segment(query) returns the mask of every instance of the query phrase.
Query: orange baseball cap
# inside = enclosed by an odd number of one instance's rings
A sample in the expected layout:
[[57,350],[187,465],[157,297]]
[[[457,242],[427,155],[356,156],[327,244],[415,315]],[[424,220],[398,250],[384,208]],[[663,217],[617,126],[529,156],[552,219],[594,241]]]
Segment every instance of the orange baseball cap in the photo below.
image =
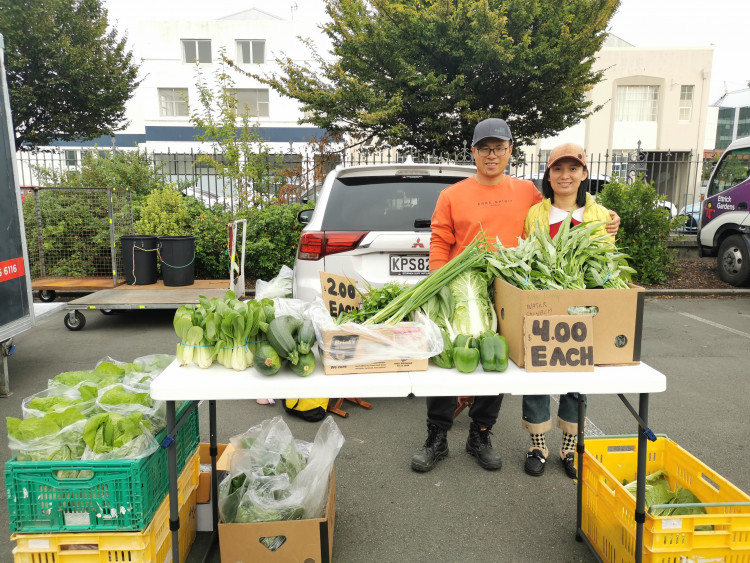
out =
[[567,158],[573,159],[581,163],[585,168],[587,165],[584,149],[579,145],[572,143],[565,143],[558,146],[553,149],[550,154],[547,163],[547,167],[551,167],[556,162],[562,159]]

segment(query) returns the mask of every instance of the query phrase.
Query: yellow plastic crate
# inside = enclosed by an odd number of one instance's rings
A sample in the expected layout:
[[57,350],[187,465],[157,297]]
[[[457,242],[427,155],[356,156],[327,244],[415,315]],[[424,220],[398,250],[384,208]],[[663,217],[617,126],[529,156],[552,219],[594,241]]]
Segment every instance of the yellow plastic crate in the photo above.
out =
[[[114,562],[143,563],[158,563],[171,562],[172,535],[169,529],[169,496],[167,495],[158,508],[151,522],[145,530],[137,532],[78,532],[54,534],[12,534],[11,540],[17,543],[13,551],[14,563],[109,563]],[[180,525],[180,562],[186,561],[196,534],[196,502],[200,468],[199,455],[197,449],[194,455],[188,460],[178,480],[178,498]]]
[[[671,490],[681,486],[693,492],[705,506],[707,514],[678,516],[654,516],[647,513],[644,525],[642,562],[647,563],[692,563],[703,562],[750,563],[750,506],[711,506],[711,503],[735,503],[750,502],[750,497],[668,438],[660,436],[657,441],[648,443],[646,473],[650,474],[661,469],[667,470]],[[637,436],[586,438],[583,468],[583,493],[582,530],[604,562],[625,563],[635,560],[635,499],[621,483],[635,480],[637,471]],[[713,531],[696,531],[695,526],[713,525]]]

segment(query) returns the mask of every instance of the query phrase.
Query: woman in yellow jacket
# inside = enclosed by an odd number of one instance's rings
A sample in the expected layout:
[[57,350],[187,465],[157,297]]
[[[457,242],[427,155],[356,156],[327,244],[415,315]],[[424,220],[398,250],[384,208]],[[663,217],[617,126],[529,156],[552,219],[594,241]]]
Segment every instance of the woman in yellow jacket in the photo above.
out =
[[[551,151],[542,182],[543,201],[531,207],[525,221],[524,235],[528,236],[536,228],[548,229],[553,238],[572,211],[571,223],[610,221],[610,211],[596,203],[588,192],[589,184],[587,165],[583,147],[567,142]],[[550,412],[550,395],[523,396],[522,413],[522,425],[530,434],[532,443],[527,453],[524,469],[530,475],[539,477],[543,474],[549,453],[546,444],[545,435],[552,427]],[[578,393],[569,393],[559,397],[557,424],[563,433],[562,444],[559,454],[566,474],[572,479],[576,479],[575,458],[575,449],[578,415]],[[592,235],[608,235],[603,224]],[[609,235],[610,241],[614,244],[614,235]]]

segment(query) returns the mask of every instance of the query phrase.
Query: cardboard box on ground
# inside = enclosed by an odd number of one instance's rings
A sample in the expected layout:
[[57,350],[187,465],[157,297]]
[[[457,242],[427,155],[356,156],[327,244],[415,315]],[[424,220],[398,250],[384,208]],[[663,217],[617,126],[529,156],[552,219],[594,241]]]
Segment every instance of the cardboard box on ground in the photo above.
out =
[[[213,514],[211,494],[211,467],[210,444],[206,443],[199,443],[199,450],[200,470],[197,494],[197,503],[196,507],[197,521],[197,531],[213,531]],[[221,481],[223,472],[218,469],[218,463],[228,444],[217,444],[217,464],[218,480]]]
[[543,290],[522,290],[500,279],[494,281],[494,301],[500,332],[508,342],[510,359],[520,367],[525,367],[524,318],[531,316],[593,314],[593,343],[594,365],[634,364],[640,362],[643,308],[645,292],[643,288],[632,285],[627,289]]
[[[331,470],[324,518],[268,522],[240,523],[228,523],[219,522],[219,542],[222,560],[237,563],[282,562],[330,563],[332,554],[335,519],[335,471]],[[235,448],[230,444],[224,450],[217,463],[217,471],[230,471],[230,457]],[[274,551],[269,550],[260,540],[266,538],[280,536],[285,538],[280,547]]]
[[[380,372],[425,371],[428,366],[428,359],[398,358],[398,351],[402,350],[407,355],[428,346],[419,323],[404,322],[394,326],[370,325],[361,328],[336,328],[323,330],[320,344],[323,367],[326,374],[374,373]],[[326,308],[333,318],[341,313],[350,311],[361,303],[361,297],[354,282],[347,277],[321,272],[321,288]]]

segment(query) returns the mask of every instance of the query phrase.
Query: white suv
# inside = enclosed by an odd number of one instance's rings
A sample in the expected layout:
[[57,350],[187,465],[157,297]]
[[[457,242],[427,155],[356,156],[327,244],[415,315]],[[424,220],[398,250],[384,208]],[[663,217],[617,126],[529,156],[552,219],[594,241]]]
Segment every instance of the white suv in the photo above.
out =
[[302,231],[294,267],[293,297],[309,301],[321,295],[320,271],[349,277],[363,291],[367,285],[379,287],[388,282],[416,283],[429,272],[430,222],[439,193],[446,187],[474,174],[475,167],[443,164],[416,164],[408,162],[403,164],[373,165],[345,167],[339,166],[326,177],[315,209],[302,211],[299,216],[300,222],[306,225]]

